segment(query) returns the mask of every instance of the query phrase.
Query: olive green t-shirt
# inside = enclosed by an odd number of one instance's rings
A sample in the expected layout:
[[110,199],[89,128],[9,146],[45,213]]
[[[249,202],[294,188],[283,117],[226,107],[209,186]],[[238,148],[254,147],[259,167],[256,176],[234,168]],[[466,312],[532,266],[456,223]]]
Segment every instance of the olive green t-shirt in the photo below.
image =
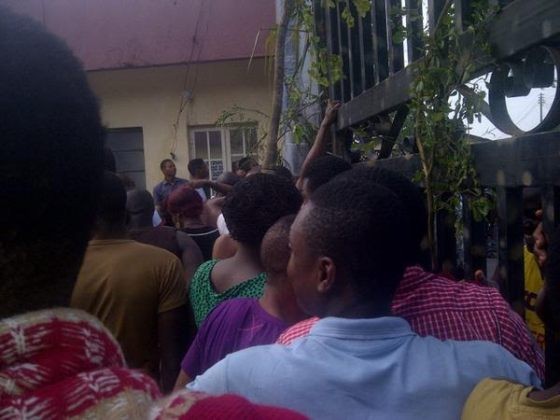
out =
[[129,240],[92,240],[89,244],[73,293],[71,306],[86,311],[100,319],[121,344],[128,367],[144,369],[157,379],[159,363],[157,326],[159,314],[186,305],[186,283],[181,262],[176,256],[163,249]]

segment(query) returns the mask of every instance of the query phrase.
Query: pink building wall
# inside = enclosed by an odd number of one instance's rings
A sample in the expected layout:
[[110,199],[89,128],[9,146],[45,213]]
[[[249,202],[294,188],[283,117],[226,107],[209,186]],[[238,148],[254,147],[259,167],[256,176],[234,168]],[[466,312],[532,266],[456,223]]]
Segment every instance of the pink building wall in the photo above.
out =
[[265,40],[275,23],[275,0],[2,0],[2,4],[6,4],[15,11],[29,15],[46,25],[49,30],[63,38],[82,61],[87,70],[113,69],[127,67],[141,67],[193,62],[217,61],[246,58],[251,55],[257,34],[261,30],[255,54],[256,58],[265,55]]

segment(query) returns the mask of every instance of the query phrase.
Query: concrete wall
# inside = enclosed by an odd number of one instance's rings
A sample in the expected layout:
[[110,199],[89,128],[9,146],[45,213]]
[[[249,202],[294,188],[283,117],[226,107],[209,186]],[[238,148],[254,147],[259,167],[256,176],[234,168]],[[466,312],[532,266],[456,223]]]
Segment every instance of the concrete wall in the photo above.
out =
[[[257,110],[269,115],[271,104],[271,77],[267,71],[264,59],[256,59],[248,70],[248,60],[225,61],[199,64],[187,66],[183,65],[122,70],[99,71],[87,73],[90,83],[100,100],[104,124],[109,128],[143,127],[147,187],[150,191],[161,179],[159,164],[161,160],[170,156],[170,152],[175,153],[178,176],[187,178],[188,147],[190,137],[189,128],[204,126],[213,126],[221,112],[235,105]],[[258,122],[259,130],[267,128],[268,120],[257,113],[247,112],[245,116]],[[186,101],[184,110],[178,118],[178,111],[185,91],[191,92],[192,100]],[[178,121],[176,131],[173,125]]]

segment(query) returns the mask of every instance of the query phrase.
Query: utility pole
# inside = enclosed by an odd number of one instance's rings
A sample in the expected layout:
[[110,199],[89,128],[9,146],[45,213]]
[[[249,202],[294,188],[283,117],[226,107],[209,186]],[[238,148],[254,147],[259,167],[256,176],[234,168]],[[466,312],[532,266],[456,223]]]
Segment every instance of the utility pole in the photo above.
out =
[[545,100],[544,93],[540,92],[542,93],[539,93],[538,102],[540,110],[540,122],[544,121],[543,120],[543,107],[545,103]]

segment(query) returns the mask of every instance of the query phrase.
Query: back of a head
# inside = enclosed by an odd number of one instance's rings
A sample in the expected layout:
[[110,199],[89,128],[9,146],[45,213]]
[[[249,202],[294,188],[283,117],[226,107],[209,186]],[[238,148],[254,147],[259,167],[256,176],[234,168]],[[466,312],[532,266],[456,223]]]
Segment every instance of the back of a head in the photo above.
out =
[[233,172],[224,172],[218,176],[217,181],[217,182],[233,186],[234,185],[242,179],[241,177]]
[[147,190],[131,190],[127,192],[126,209],[129,219],[129,227],[134,228],[152,227],[152,219],[155,207],[152,195]]
[[410,247],[408,259],[408,265],[418,263],[421,258],[420,244],[427,232],[427,212],[423,195],[419,187],[402,175],[394,171],[375,166],[370,166],[362,165],[340,175],[337,179],[344,179],[368,182],[372,182],[383,186],[394,192],[403,204],[406,216],[409,220],[410,230],[407,234],[410,239]]
[[246,172],[246,173],[250,171],[253,167],[258,166],[258,162],[252,157],[251,156],[247,156],[245,157],[240,159],[237,163],[237,169]]
[[365,300],[386,304],[391,301],[403,273],[406,263],[406,258],[401,251],[409,226],[404,215],[403,205],[393,192],[382,186],[371,182],[336,179],[320,187],[310,198],[310,210],[304,222],[304,233],[307,245],[321,255],[330,257],[336,265],[336,269],[352,281],[357,296]]
[[195,159],[190,160],[187,165],[188,170],[190,174],[192,177],[196,177],[199,171],[205,168],[205,163],[203,159],[199,158],[195,158]]
[[260,252],[261,262],[265,272],[270,275],[278,275],[285,274],[290,256],[289,237],[290,229],[295,218],[295,214],[281,217],[266,233],[262,241]]
[[166,205],[166,209],[170,214],[188,218],[196,218],[200,216],[203,210],[203,202],[198,192],[188,185],[183,185],[172,192],[167,199]]
[[256,174],[237,183],[227,197],[223,209],[223,214],[232,238],[244,245],[255,247],[259,247],[266,232],[277,220],[284,216],[297,213],[302,203],[301,195],[292,182],[275,175],[265,174]]
[[38,24],[27,18],[15,15],[0,6],[0,54],[2,58],[0,69],[0,131],[2,135],[0,142],[0,202],[0,294],[2,301],[0,317],[35,309],[68,304],[73,285],[87,245],[94,219],[104,161],[103,132],[96,100],[90,89],[80,64],[64,43],[48,33]]
[[123,229],[126,218],[126,210],[127,196],[125,188],[120,178],[115,174],[109,171],[105,171],[102,178],[102,182],[101,195],[98,202],[97,221],[97,228],[107,233],[117,229]]
[[351,164],[343,159],[332,155],[326,155],[318,158],[310,163],[305,172],[301,174],[301,178],[306,180],[306,189],[309,194],[338,175],[350,169],[351,169]]
[[293,182],[293,176],[289,169],[284,166],[280,165],[276,165],[278,166],[274,166],[271,168],[271,172],[276,175],[284,178],[290,181],[291,182]]

